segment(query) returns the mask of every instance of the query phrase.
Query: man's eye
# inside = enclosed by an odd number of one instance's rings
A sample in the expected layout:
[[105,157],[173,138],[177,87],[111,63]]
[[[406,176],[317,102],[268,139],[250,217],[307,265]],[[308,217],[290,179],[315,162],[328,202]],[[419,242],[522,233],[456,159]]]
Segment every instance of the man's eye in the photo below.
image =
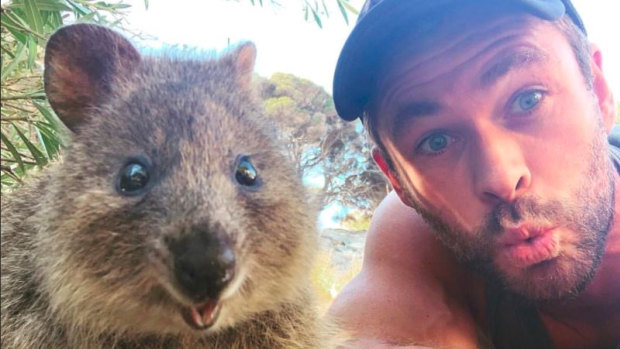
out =
[[422,152],[423,154],[436,155],[442,152],[449,146],[454,142],[454,138],[442,133],[437,133],[429,136],[422,141],[418,147],[418,151]]
[[521,114],[528,113],[534,109],[539,105],[542,100],[544,96],[543,92],[539,90],[530,90],[532,91],[527,91],[516,96],[512,103],[510,112],[514,114]]

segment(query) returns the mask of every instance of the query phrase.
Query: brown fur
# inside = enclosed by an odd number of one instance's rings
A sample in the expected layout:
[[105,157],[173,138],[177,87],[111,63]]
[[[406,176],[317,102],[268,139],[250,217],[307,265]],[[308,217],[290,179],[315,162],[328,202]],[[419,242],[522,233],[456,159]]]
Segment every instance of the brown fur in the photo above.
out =
[[[45,85],[50,102],[61,119],[74,132],[62,162],[50,167],[19,190],[2,198],[2,218],[1,347],[5,349],[66,348],[332,348],[329,325],[317,318],[309,281],[309,271],[316,245],[315,210],[308,205],[307,195],[290,161],[282,153],[272,129],[264,124],[248,87],[254,63],[254,47],[248,43],[219,59],[185,60],[141,56],[125,38],[103,27],[82,24],[63,28],[51,38],[46,51]],[[170,269],[170,254],[162,241],[180,236],[197,226],[229,237],[237,258],[236,278],[243,280],[236,292],[223,299],[219,318],[208,330],[194,330],[181,318],[179,307],[191,303],[176,291]],[[149,190],[138,196],[122,196],[115,189],[120,170],[130,157],[145,157],[153,164]],[[239,155],[250,155],[262,184],[251,191],[234,182],[235,161]]]

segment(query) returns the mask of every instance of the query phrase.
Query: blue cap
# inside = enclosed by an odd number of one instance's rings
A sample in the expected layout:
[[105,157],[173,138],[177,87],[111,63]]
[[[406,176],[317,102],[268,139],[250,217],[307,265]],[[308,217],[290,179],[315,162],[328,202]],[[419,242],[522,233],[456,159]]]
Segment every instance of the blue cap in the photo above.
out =
[[569,0],[367,0],[360,12],[357,22],[344,45],[338,60],[333,81],[333,95],[337,113],[343,119],[349,121],[361,117],[376,82],[376,71],[381,59],[381,53],[394,42],[395,34],[418,19],[432,11],[438,11],[451,5],[471,3],[480,4],[486,1],[490,3],[515,7],[545,20],[553,21],[561,18],[566,14],[570,17],[577,27],[586,33],[583,23],[575,8]]

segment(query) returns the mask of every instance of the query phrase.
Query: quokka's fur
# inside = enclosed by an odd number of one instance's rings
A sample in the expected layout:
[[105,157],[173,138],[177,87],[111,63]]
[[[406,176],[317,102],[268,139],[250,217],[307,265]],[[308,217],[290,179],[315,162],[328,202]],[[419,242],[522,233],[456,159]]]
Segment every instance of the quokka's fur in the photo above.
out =
[[[80,24],[59,29],[48,41],[45,62],[45,89],[51,104],[72,135],[62,161],[48,168],[15,192],[2,196],[1,345],[2,349],[195,348],[333,348],[330,326],[318,318],[309,284],[309,271],[316,244],[315,215],[294,166],[283,154],[274,131],[260,119],[260,110],[249,91],[256,49],[248,42],[218,59],[194,60],[143,56],[123,37],[109,29],[93,25]],[[167,244],[195,232],[222,236],[235,255],[234,278],[218,297],[219,317],[206,329],[193,329],[181,315],[196,304],[180,290],[173,271],[175,261]],[[135,159],[149,166],[148,184],[132,196],[118,191],[122,168]],[[247,156],[258,175],[258,185],[244,186],[236,179],[240,156]]]

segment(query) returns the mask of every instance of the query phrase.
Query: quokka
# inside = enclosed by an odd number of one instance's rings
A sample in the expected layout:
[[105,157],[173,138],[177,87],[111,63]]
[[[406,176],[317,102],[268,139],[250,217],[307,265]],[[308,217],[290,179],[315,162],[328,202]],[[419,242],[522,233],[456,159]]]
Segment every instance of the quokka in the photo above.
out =
[[1,347],[5,349],[192,348],[334,348],[333,327],[317,315],[308,275],[316,246],[315,213],[292,162],[285,156],[274,129],[261,119],[260,108],[252,95],[251,81],[256,48],[249,42],[216,59],[186,59],[142,56],[131,43],[115,31],[96,25],[80,24],[60,28],[50,39],[46,47],[44,81],[49,102],[71,134],[63,159],[40,173],[19,189],[2,197]]

